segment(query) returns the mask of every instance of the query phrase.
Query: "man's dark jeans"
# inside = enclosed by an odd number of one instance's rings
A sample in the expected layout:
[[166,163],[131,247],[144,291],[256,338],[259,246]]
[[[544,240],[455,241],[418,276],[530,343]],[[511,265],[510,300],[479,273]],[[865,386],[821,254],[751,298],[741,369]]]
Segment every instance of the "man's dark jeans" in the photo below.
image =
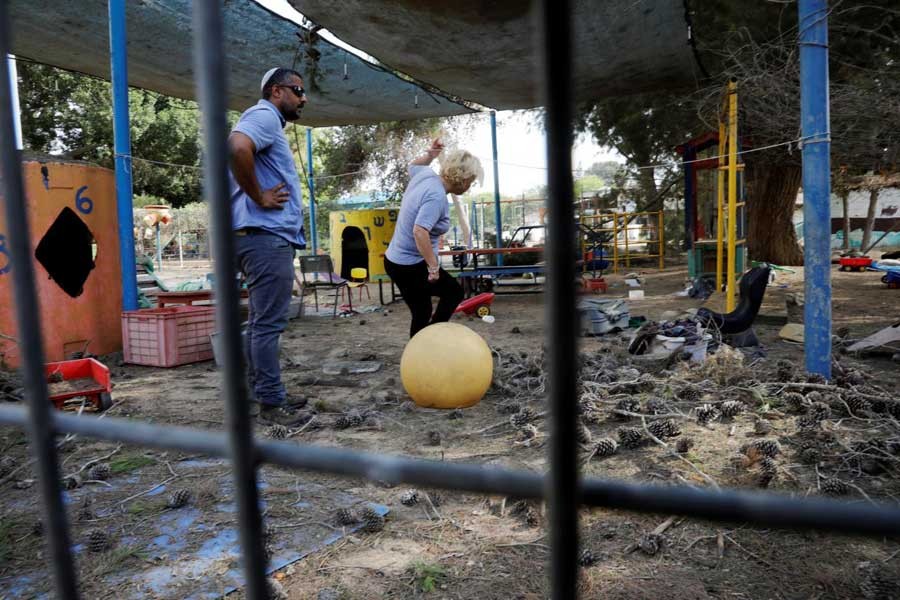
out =
[[236,242],[238,264],[245,277],[248,286],[250,307],[247,337],[250,380],[253,386],[256,401],[269,405],[282,405],[285,400],[285,389],[281,380],[280,359],[280,336],[287,324],[294,278],[294,246],[279,236],[255,230],[247,235],[237,235]]

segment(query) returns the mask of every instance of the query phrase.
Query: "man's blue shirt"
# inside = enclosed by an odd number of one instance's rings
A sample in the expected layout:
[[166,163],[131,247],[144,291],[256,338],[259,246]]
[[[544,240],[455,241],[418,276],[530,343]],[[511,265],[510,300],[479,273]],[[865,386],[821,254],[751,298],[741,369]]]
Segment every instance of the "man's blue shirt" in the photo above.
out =
[[270,189],[283,182],[290,198],[283,204],[283,210],[261,208],[242,190],[229,169],[230,196],[234,229],[259,228],[280,236],[299,248],[305,248],[304,220],[300,182],[292,153],[284,131],[285,121],[276,107],[264,98],[244,112],[231,132],[239,132],[249,137],[257,148],[254,158],[255,172],[261,190]]

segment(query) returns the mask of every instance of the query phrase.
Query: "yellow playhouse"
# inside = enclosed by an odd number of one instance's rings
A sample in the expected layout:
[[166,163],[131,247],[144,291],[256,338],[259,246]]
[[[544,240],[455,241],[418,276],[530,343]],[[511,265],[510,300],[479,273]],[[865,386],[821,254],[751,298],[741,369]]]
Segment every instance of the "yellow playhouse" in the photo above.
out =
[[334,211],[330,213],[330,236],[331,252],[336,272],[346,279],[350,279],[350,269],[359,267],[366,268],[370,278],[385,275],[383,257],[393,235],[399,210],[386,208]]

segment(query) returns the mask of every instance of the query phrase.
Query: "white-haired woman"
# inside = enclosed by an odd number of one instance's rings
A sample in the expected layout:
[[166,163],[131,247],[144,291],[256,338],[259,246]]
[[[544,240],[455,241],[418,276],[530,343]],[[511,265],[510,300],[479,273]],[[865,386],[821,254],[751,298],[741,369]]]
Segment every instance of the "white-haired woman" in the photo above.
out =
[[[447,194],[464,194],[475,181],[483,179],[483,171],[479,160],[466,150],[449,150],[441,160],[440,175],[428,166],[444,150],[441,141],[437,138],[425,154],[411,163],[409,169],[410,181],[404,193],[394,234],[385,255],[385,270],[399,289],[412,314],[410,337],[429,324],[448,321],[464,295],[462,288],[454,278],[440,267],[438,256],[438,239],[450,229],[450,220]],[[432,296],[437,296],[439,300],[436,309],[432,309]]]

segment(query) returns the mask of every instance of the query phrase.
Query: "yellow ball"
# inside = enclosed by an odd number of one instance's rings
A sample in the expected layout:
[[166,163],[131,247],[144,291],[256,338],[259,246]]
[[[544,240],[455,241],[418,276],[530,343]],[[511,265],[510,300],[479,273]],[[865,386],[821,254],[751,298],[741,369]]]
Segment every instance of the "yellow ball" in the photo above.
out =
[[400,370],[403,386],[412,399],[421,407],[450,409],[471,407],[480,401],[489,387],[492,379],[493,361],[489,347],[477,333],[462,325],[454,323],[437,323],[422,329],[408,343],[401,357]]

